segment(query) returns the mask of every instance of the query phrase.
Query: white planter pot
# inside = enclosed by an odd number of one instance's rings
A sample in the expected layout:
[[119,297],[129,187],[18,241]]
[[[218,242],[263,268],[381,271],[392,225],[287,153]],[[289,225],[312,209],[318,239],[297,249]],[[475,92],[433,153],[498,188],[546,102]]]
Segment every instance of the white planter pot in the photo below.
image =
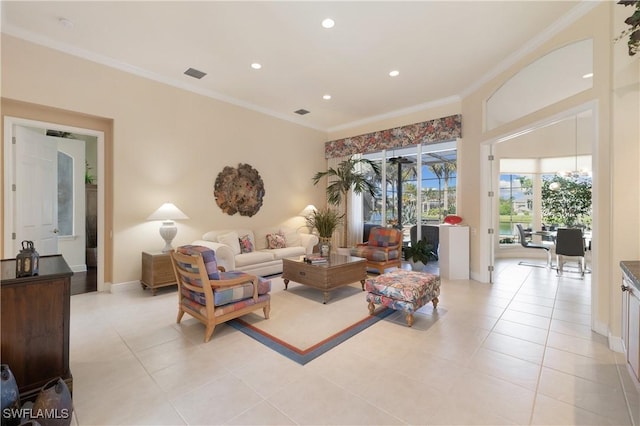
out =
[[417,262],[410,260],[409,263],[413,271],[423,271],[425,266],[426,266],[425,264],[419,261]]

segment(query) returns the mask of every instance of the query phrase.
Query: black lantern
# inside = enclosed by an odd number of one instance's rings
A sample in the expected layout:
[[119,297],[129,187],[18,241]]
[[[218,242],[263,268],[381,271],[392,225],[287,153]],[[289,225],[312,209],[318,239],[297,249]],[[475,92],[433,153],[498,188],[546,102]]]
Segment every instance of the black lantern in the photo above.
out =
[[16,257],[16,278],[38,275],[39,263],[39,254],[35,249],[32,241],[22,241],[22,249]]

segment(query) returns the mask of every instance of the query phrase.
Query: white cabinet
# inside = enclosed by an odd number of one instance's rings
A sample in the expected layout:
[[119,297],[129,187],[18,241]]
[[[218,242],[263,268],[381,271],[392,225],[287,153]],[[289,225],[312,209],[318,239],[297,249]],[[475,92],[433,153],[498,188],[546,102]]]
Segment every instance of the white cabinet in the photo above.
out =
[[640,379],[640,293],[637,288],[633,285],[630,279],[623,273],[622,312],[622,336],[624,343],[627,357],[627,361],[631,367],[636,377]]
[[457,225],[439,225],[439,262],[440,276],[444,279],[456,280],[463,279],[469,279],[469,227]]

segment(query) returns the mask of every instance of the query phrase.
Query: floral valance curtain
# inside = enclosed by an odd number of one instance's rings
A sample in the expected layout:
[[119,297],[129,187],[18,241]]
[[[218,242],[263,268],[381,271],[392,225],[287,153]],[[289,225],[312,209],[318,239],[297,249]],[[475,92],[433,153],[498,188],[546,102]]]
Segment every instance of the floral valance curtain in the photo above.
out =
[[327,142],[325,146],[325,158],[345,157],[356,154],[360,154],[426,143],[433,143],[457,139],[462,137],[461,126],[461,114],[450,116],[394,128]]

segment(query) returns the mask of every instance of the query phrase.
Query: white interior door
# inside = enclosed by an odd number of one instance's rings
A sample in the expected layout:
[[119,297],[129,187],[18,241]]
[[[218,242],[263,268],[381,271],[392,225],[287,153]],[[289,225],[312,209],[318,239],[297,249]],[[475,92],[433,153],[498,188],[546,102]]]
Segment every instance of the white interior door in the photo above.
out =
[[15,132],[15,153],[16,157],[15,180],[15,214],[14,218],[16,237],[14,241],[14,252],[17,253],[21,247],[21,241],[26,240],[33,241],[35,247],[40,255],[58,254],[58,213],[57,199],[58,195],[57,186],[57,142],[35,131],[16,125]]

